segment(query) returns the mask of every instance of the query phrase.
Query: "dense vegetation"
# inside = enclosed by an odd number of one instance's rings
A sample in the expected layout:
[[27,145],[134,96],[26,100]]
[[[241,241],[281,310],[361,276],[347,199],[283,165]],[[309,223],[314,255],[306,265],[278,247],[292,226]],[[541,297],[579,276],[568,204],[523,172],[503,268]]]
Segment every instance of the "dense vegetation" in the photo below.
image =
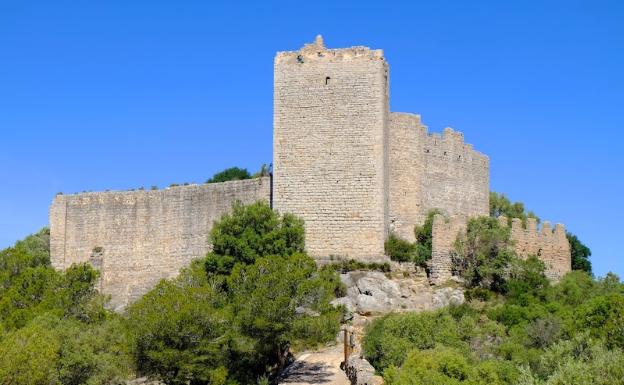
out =
[[410,242],[401,238],[392,232],[384,244],[385,253],[393,260],[400,262],[413,262],[418,265],[425,266],[426,261],[431,259],[432,251],[432,229],[434,216],[441,212],[438,210],[431,210],[428,213],[422,226],[416,225],[414,229],[415,241]]
[[247,169],[243,168],[235,167],[231,167],[217,173],[213,175],[213,177],[207,180],[206,183],[215,183],[238,180],[242,180],[247,179],[260,177],[269,175],[269,170],[266,164],[261,166],[260,170],[252,175]]
[[105,299],[94,290],[99,274],[86,265],[75,265],[60,274],[49,266],[49,234],[46,229],[0,252],[0,384],[118,384],[138,374],[154,376],[169,384],[254,384],[263,379],[271,379],[286,361],[291,350],[334,341],[342,315],[342,308],[333,308],[329,303],[343,288],[334,269],[318,270],[313,260],[304,253],[303,222],[293,216],[276,214],[264,202],[247,206],[236,206],[232,213],[216,223],[211,234],[214,250],[205,258],[195,261],[175,279],[163,281],[121,315],[105,310]]
[[[553,286],[544,274],[545,265],[535,256],[523,260],[514,255],[509,226],[502,226],[495,218],[501,215],[521,219],[525,224],[528,217],[540,220],[534,213],[526,211],[522,203],[512,203],[504,195],[490,194],[490,216],[469,219],[465,233],[456,240],[453,266],[455,274],[462,278],[467,302],[461,306],[421,313],[391,314],[376,320],[368,327],[363,348],[368,359],[384,376],[388,384],[437,384],[489,384],[547,385],[564,384],[624,384],[624,285],[613,273],[597,281],[591,275],[590,250],[572,234],[568,233],[572,254],[573,271]],[[413,259],[415,244],[390,239],[393,252],[403,260]]]
[[50,266],[49,253],[49,231],[45,229],[0,252],[0,384],[118,384],[133,373],[134,364],[130,352],[129,333],[122,318],[104,308],[105,299],[95,291],[94,286],[98,278],[98,273],[87,265],[75,265],[60,274]]
[[543,264],[534,257],[525,261],[513,261],[514,267],[504,282],[504,295],[484,289],[473,289],[470,301],[460,306],[431,312],[388,315],[372,323],[368,329],[364,344],[365,354],[376,368],[383,373],[388,384],[481,384],[485,385],[508,384],[532,385],[547,384],[622,384],[624,378],[624,286],[615,275],[609,274],[603,279],[595,280],[585,272],[577,271],[569,273],[557,285],[550,285],[543,273]]
[[301,347],[330,342],[336,337],[343,310],[334,308],[328,303],[341,288],[337,274],[328,270],[317,270],[315,262],[303,252],[303,222],[291,215],[278,216],[265,202],[246,206],[236,205],[232,214],[225,216],[214,226],[210,236],[215,249],[205,259],[196,261],[175,280],[162,282],[128,310],[130,322],[136,335],[136,353],[139,371],[156,374],[168,384],[197,384],[254,383],[264,376],[272,375],[284,365],[290,346]]

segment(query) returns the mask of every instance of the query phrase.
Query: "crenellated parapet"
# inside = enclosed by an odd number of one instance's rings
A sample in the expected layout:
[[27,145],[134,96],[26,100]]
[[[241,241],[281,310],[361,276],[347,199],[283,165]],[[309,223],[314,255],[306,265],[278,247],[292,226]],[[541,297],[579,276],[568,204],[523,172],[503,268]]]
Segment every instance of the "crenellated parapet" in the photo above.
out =
[[[570,246],[566,236],[566,232],[563,224],[556,224],[553,230],[550,222],[544,222],[540,229],[535,218],[527,218],[525,227],[521,219],[513,218],[511,222],[511,229],[510,234],[515,253],[522,258],[527,258],[534,255],[544,262],[546,269],[545,273],[548,278],[556,282],[564,275],[571,270],[571,261]],[[453,216],[448,219],[439,214],[434,217],[432,229],[432,257],[428,264],[430,275],[430,281],[434,284],[439,284],[449,280],[452,276],[452,260],[456,251],[455,242],[458,236],[466,231],[467,217]],[[509,226],[509,219],[503,216],[497,218],[501,226]]]
[[[511,238],[514,242],[514,248],[516,253],[520,256],[525,258],[534,255],[544,262],[546,266],[546,275],[553,280],[557,280],[571,270],[571,255],[569,242],[567,238],[565,229],[563,224],[557,223],[553,229],[549,221],[545,221],[539,229],[536,218],[527,218],[525,228],[521,219],[513,218],[511,222]],[[500,223],[507,226],[509,222],[507,217],[501,216],[499,219]]]

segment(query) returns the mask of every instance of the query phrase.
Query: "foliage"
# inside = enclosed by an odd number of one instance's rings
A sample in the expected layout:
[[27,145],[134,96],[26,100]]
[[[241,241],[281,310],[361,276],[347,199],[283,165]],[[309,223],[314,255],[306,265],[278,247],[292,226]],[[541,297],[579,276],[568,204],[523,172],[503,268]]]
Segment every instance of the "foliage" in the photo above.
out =
[[2,282],[0,289],[0,379],[2,384],[116,384],[132,376],[134,367],[130,350],[129,336],[122,319],[104,308],[105,299],[96,292],[94,285],[98,278],[98,273],[87,265],[73,265],[63,272],[57,272],[50,267],[49,254],[49,232],[45,229],[16,243],[14,247],[0,251],[0,275]]
[[571,252],[572,270],[581,270],[591,274],[592,272],[592,268],[591,261],[588,259],[591,255],[591,250],[579,240],[577,236],[569,232],[565,232],[570,245]]
[[[507,217],[509,221],[509,225],[511,225],[512,218],[520,218],[525,227],[527,218],[535,218],[539,224],[540,220],[532,211],[526,211],[523,203],[519,202],[512,202],[503,194],[499,194],[495,192],[490,192],[489,200],[490,210],[490,216],[496,218],[502,215]],[[591,255],[591,250],[579,240],[577,236],[567,231],[566,236],[570,244],[572,268],[574,270],[581,270],[591,274],[592,270],[592,266],[589,258]]]
[[504,290],[506,270],[514,255],[511,248],[510,231],[509,227],[503,226],[495,218],[487,217],[479,217],[468,220],[466,232],[458,237],[455,246],[457,255],[453,259],[453,267],[457,274],[463,278],[469,288],[478,287],[488,288],[499,292]]
[[348,260],[342,260],[339,262],[334,262],[323,266],[322,269],[333,270],[344,274],[351,271],[361,270],[366,271],[374,271],[389,272],[391,269],[390,264],[386,262],[380,263],[376,263],[374,262],[370,263],[358,261],[359,260],[350,259]]
[[[624,355],[622,351],[624,334],[624,286],[613,273],[597,281],[582,271],[571,271],[557,284],[551,284],[544,275],[544,265],[536,257],[525,260],[511,259],[501,290],[487,295],[472,296],[471,302],[433,312],[395,314],[379,318],[368,326],[364,340],[364,353],[377,370],[382,372],[388,384],[529,384],[547,385],[562,384],[609,384],[621,383],[624,376]],[[478,287],[470,291],[486,292],[488,288]]]
[[233,212],[224,216],[215,223],[210,233],[210,240],[213,246],[213,253],[206,259],[206,269],[210,272],[225,274],[229,272],[237,261],[246,264],[253,264],[258,257],[271,255],[287,256],[302,252],[304,248],[304,230],[303,221],[291,214],[285,214],[281,215],[272,210],[267,203],[261,201],[245,206],[237,202],[233,207]]
[[523,203],[519,202],[512,202],[503,194],[499,194],[495,192],[490,192],[489,199],[489,204],[490,216],[494,218],[501,216],[506,216],[511,223],[512,218],[520,218],[525,226],[527,218],[535,218],[539,224],[540,220],[532,211],[526,211]]
[[235,167],[231,167],[219,172],[214,174],[212,178],[208,179],[206,183],[217,183],[229,181],[249,179],[251,178],[251,176],[247,169]]
[[248,206],[236,205],[231,215],[223,216],[214,226],[211,234],[214,250],[206,258],[194,262],[174,280],[164,281],[128,309],[129,323],[135,333],[137,365],[142,372],[156,376],[168,384],[210,384],[253,383],[265,381],[283,367],[291,346],[301,348],[332,342],[337,333],[343,310],[329,305],[336,293],[345,289],[333,269],[318,269],[313,259],[303,253],[303,222],[292,215],[279,216],[264,203],[256,203]]
[[431,259],[432,253],[432,242],[433,220],[436,215],[441,213],[440,210],[434,209],[428,212],[424,222],[422,226],[416,225],[414,229],[415,238],[415,242],[417,249],[416,253],[419,261],[423,262],[427,260]]
[[429,211],[422,226],[416,225],[414,229],[415,241],[412,243],[399,237],[398,235],[391,233],[384,244],[385,253],[393,260],[400,262],[413,262],[418,265],[424,266],[426,261],[432,258],[432,232],[433,222],[435,215],[441,212],[435,209]]
[[385,240],[384,246],[385,254],[389,256],[393,260],[399,262],[409,262],[414,261],[417,257],[417,249],[415,245],[401,238],[397,234],[391,233],[386,241]]

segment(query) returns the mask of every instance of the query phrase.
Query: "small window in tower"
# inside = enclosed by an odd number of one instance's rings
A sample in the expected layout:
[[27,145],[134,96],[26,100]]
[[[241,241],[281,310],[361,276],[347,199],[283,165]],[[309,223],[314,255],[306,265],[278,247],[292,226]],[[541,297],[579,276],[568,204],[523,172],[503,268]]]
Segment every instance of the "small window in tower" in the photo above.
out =
[[329,85],[330,83],[331,78],[328,76],[325,78],[325,85]]

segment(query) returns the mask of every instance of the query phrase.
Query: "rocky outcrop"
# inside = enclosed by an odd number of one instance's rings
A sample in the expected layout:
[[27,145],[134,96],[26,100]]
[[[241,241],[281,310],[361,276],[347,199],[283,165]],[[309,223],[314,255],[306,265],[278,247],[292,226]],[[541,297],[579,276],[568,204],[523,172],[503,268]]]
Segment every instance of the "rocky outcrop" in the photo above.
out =
[[433,310],[450,305],[458,305],[464,302],[463,292],[460,288],[446,287],[431,287],[423,269],[409,264],[394,264],[391,273],[385,273],[374,271],[355,271],[341,274],[341,280],[347,286],[346,296],[334,300],[333,305],[344,305],[348,311],[362,315],[378,315],[393,312]]
[[356,355],[351,355],[345,364],[344,370],[352,385],[380,385],[384,383],[382,377],[375,374],[375,369],[367,360]]

